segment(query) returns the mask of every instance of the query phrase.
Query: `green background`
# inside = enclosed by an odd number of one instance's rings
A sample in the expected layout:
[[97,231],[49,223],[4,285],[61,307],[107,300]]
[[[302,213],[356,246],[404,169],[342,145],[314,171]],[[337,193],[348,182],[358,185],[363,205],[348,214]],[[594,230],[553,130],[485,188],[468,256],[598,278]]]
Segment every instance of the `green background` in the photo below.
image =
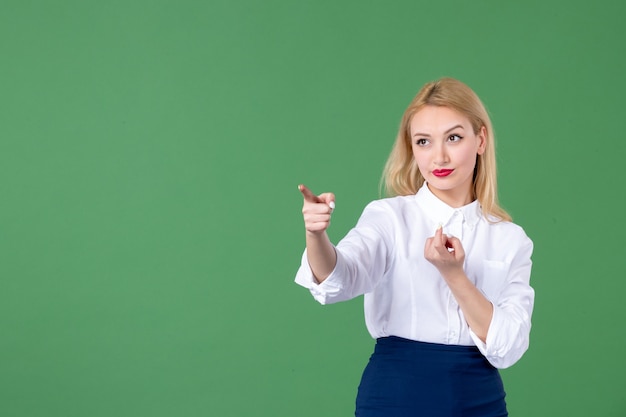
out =
[[377,197],[380,174],[406,106],[424,82],[446,75],[464,80],[480,95],[492,114],[497,135],[501,201],[535,242],[533,284],[537,293],[530,350],[519,363],[503,372],[511,416],[625,416],[625,249],[624,98],[626,94],[625,3],[618,1],[405,1],[161,0],[54,1],[0,0],[0,416],[352,416],[356,387],[373,345],[363,323],[361,299],[323,308],[293,282],[304,244],[299,182],[318,192],[335,191],[338,200],[330,235],[335,242],[353,226],[366,203]]

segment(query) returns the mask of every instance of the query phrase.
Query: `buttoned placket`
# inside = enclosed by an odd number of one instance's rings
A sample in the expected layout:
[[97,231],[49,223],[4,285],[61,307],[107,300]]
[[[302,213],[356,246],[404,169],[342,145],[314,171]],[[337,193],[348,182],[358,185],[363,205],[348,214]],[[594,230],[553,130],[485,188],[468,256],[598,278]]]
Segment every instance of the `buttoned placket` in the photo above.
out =
[[[461,335],[461,327],[464,319],[459,306],[449,288],[446,285],[447,295],[447,311],[448,325],[447,344],[459,344]],[[465,222],[465,218],[461,210],[455,210],[450,218],[444,227],[444,232],[450,237],[455,237],[462,241],[463,238],[463,226]]]

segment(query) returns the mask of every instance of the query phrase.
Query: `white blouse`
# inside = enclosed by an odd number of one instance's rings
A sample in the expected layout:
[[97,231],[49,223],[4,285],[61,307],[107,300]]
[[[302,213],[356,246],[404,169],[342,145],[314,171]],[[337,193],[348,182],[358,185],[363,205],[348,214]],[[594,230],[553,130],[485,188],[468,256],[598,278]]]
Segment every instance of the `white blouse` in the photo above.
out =
[[[300,285],[309,289],[315,299],[323,304],[348,300],[363,294],[366,326],[372,337],[396,336],[424,342],[461,345],[476,345],[491,364],[498,368],[505,368],[514,364],[528,348],[535,291],[529,285],[533,244],[521,227],[509,222],[489,223],[483,214],[477,201],[456,209],[439,200],[425,185],[415,195],[395,197],[371,202],[364,210],[356,226],[336,245],[337,261],[336,267],[326,280],[318,284],[309,267],[305,250],[295,281]],[[494,306],[493,314],[486,341],[482,342],[470,329],[454,297],[436,268],[423,257],[426,239],[432,236],[441,222],[444,233],[459,238],[465,251],[465,274]]]

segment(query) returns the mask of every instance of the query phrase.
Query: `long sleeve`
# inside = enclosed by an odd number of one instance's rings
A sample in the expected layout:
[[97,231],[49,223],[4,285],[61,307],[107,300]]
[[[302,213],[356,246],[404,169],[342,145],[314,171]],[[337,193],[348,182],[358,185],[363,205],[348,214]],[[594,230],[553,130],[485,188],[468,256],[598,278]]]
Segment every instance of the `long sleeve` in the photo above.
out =
[[296,283],[309,289],[314,298],[322,304],[328,304],[348,300],[373,290],[381,281],[390,258],[391,237],[390,217],[385,211],[384,203],[372,202],[366,207],[357,224],[335,247],[337,255],[337,263],[331,274],[320,285],[315,279],[308,263],[306,249],[303,255],[301,265],[296,275]]
[[531,325],[531,318],[534,302],[534,291],[529,284],[532,263],[531,258],[533,247],[532,241],[524,236],[522,245],[512,258],[510,264],[503,263],[499,265],[491,263],[486,264],[483,272],[494,276],[506,274],[505,284],[498,295],[491,299],[494,308],[492,319],[485,344],[470,330],[470,334],[479,349],[492,365],[498,368],[505,368],[509,367],[519,360],[528,348]]

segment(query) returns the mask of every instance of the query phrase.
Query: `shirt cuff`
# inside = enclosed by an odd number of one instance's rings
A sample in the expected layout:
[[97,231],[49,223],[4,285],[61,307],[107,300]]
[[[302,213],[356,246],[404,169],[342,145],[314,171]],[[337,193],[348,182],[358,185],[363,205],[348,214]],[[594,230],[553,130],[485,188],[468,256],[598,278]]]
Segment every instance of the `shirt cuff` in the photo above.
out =
[[469,328],[470,335],[479,350],[494,367],[501,369],[507,368],[513,365],[522,355],[526,349],[516,346],[514,339],[520,337],[515,333],[509,335],[508,328],[512,327],[512,323],[506,321],[506,313],[494,305],[492,319],[487,333],[486,344]]
[[316,300],[322,304],[327,304],[340,301],[337,297],[343,291],[343,286],[340,280],[338,271],[340,263],[342,263],[342,257],[337,250],[337,263],[335,267],[328,277],[321,283],[316,280],[308,262],[307,251],[305,250],[303,254],[300,267],[295,278],[295,282],[299,285],[308,289]]

